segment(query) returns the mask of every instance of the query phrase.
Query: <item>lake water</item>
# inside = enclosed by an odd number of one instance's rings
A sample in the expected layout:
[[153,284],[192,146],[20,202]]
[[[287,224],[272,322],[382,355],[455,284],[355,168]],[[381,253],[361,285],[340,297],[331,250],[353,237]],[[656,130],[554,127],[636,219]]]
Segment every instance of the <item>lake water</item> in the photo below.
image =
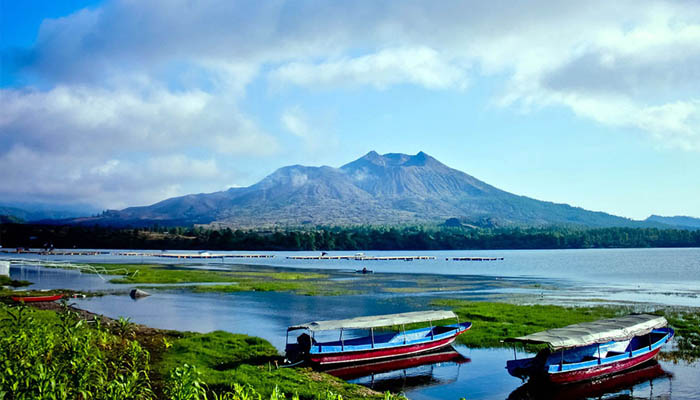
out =
[[[227,264],[269,265],[284,267],[330,270],[352,270],[366,267],[376,272],[464,276],[468,275],[503,278],[522,278],[545,284],[542,292],[550,302],[565,303],[578,303],[586,299],[607,300],[613,302],[634,302],[682,306],[700,307],[700,248],[683,248],[679,249],[597,249],[575,250],[500,250],[460,251],[366,251],[365,255],[378,256],[426,255],[436,258],[431,260],[401,261],[311,260],[294,260],[286,257],[304,255],[319,255],[319,252],[255,252],[275,256],[267,259],[240,259],[234,258],[194,260],[153,257],[108,255],[90,256],[40,256],[28,254],[5,255],[12,258],[54,260],[70,262],[196,264],[226,268]],[[455,257],[503,257],[501,261],[451,261]],[[356,252],[331,252],[331,255],[352,255]],[[215,251],[216,254],[239,254],[252,252],[231,252]],[[170,251],[167,253],[193,253],[184,251]],[[135,251],[142,253],[160,253],[153,251]],[[558,291],[548,291],[554,285]]]
[[[633,249],[629,250],[414,252],[365,252],[369,255],[435,255],[435,260],[406,262],[382,261],[290,260],[285,258],[289,253],[274,253],[276,258],[194,262],[206,268],[228,268],[230,262],[332,270],[356,269],[365,266],[377,272],[450,275],[473,279],[478,276],[482,282],[517,279],[541,283],[541,288],[532,289],[495,285],[489,287],[487,295],[521,295],[540,291],[549,302],[580,303],[602,298],[608,301],[632,301],[650,304],[700,306],[700,249]],[[123,294],[73,300],[78,307],[112,317],[127,316],[135,322],[159,328],[204,332],[223,330],[263,337],[281,350],[284,346],[286,327],[300,322],[427,309],[432,298],[447,297],[482,299],[485,294],[481,286],[456,293],[437,293],[401,295],[374,294],[347,296],[300,296],[289,293],[252,292],[194,294],[185,289],[152,290],[153,296],[136,301]],[[658,367],[637,371],[599,387],[574,387],[563,393],[537,391],[508,375],[504,367],[513,352],[505,349],[473,349],[455,346],[466,362],[441,362],[405,367],[354,378],[350,381],[381,389],[403,390],[411,399],[458,399],[598,398],[697,399],[699,390],[700,364],[660,362]],[[125,286],[111,284],[94,275],[32,266],[18,266],[13,264],[10,271],[13,278],[34,281],[37,288],[61,287],[82,290],[125,290]],[[487,256],[504,257],[504,261],[484,262],[457,262],[444,259],[459,256]],[[140,258],[111,256],[90,257],[90,262],[141,262]],[[152,257],[143,261],[170,263],[174,261]],[[58,257],[68,261],[89,261],[83,257]]]

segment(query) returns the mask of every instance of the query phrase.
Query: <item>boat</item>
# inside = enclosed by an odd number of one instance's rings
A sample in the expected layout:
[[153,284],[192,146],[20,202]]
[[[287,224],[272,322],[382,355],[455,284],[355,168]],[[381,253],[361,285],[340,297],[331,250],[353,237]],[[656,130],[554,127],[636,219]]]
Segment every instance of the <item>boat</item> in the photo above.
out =
[[[461,334],[471,328],[471,322],[459,322],[458,316],[451,311],[435,310],[361,317],[339,320],[317,321],[291,326],[287,329],[286,350],[286,359],[293,364],[307,363],[314,366],[324,366],[368,362],[423,353],[439,349],[449,345]],[[317,341],[317,333],[326,331],[339,331],[338,340]],[[429,322],[429,327],[407,330],[404,325]],[[458,321],[453,324],[432,326],[434,321],[441,321],[454,318]],[[392,327],[402,327],[397,331],[381,331],[375,334],[375,328],[389,328]],[[302,331],[295,341],[290,343],[290,333],[294,336],[298,331]],[[370,334],[357,337],[356,332],[367,330]]]
[[50,302],[54,301],[59,300],[64,297],[62,293],[57,295],[41,296],[35,296],[23,297],[13,296],[11,297],[13,301],[18,302]]
[[674,336],[674,330],[668,326],[665,317],[653,315],[640,314],[571,325],[566,327],[549,330],[525,336],[507,339],[506,342],[529,344],[544,344],[548,346],[530,358],[516,359],[507,362],[506,368],[511,375],[521,378],[542,379],[557,384],[564,384],[585,381],[621,372],[638,366],[654,358],[664,344]]

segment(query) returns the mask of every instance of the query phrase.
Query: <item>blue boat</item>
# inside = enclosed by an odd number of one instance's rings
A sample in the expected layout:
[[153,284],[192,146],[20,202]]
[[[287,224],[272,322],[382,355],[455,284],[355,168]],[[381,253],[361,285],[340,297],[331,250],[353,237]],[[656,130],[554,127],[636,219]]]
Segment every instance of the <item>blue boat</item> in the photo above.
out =
[[507,339],[508,342],[515,342],[535,344],[545,344],[549,347],[542,350],[535,357],[508,361],[506,367],[511,375],[522,378],[543,378],[553,383],[568,383],[584,381],[628,370],[653,359],[664,345],[674,336],[674,330],[666,326],[668,321],[664,317],[642,314],[601,320],[593,322],[577,324],[520,337]]
[[[317,365],[333,365],[365,362],[424,353],[442,348],[451,344],[458,336],[472,327],[470,322],[459,323],[457,316],[451,311],[439,311],[425,311],[363,317],[342,320],[318,321],[288,327],[286,350],[287,359],[291,362],[305,361]],[[335,331],[339,332],[338,340],[318,341],[315,334],[321,331]],[[347,338],[348,330],[368,330],[368,336]],[[429,327],[410,330],[405,330],[405,324],[429,322]],[[401,327],[399,331],[375,334],[374,328]],[[453,324],[433,326],[432,322],[457,318],[457,323]],[[297,336],[295,342],[289,343],[290,332],[303,331],[301,335]]]

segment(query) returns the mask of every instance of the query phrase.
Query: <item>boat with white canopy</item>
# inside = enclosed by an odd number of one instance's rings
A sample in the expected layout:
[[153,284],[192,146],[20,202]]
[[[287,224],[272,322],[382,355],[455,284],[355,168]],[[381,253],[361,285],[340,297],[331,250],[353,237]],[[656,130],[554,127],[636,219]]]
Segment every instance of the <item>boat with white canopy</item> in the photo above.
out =
[[[456,337],[471,328],[471,322],[459,322],[458,316],[451,311],[434,310],[362,317],[337,320],[317,321],[291,326],[287,329],[286,352],[287,359],[294,363],[303,361],[318,365],[333,365],[347,363],[365,362],[373,360],[404,356],[427,352],[450,345]],[[324,331],[338,331],[338,339],[321,341],[317,334]],[[426,323],[430,326],[416,329],[406,330],[406,324]],[[442,321],[455,318],[457,322],[453,324],[433,326],[433,322]],[[290,332],[294,337],[298,330],[302,332],[290,343]],[[387,331],[383,328],[398,327],[392,331]],[[378,328],[382,328],[378,333],[374,331]],[[365,333],[358,336],[358,331]]]
[[533,344],[546,344],[547,348],[540,351],[535,357],[508,361],[506,367],[511,375],[522,378],[544,378],[554,383],[567,383],[588,380],[633,368],[654,358],[664,344],[674,336],[674,330],[668,326],[664,317],[654,315],[640,314],[571,325],[566,327],[549,330],[529,335],[507,339],[506,342]]

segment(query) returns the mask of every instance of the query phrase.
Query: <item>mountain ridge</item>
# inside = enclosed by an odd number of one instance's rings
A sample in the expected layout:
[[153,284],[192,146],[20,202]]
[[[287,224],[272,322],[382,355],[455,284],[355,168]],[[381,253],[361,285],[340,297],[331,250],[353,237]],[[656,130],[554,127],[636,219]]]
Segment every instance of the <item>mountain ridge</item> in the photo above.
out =
[[597,211],[591,211],[569,205],[538,200],[504,191],[461,171],[451,168],[422,151],[414,155],[395,153],[380,154],[371,150],[363,156],[340,167],[292,165],[279,168],[258,182],[248,187],[238,187],[218,192],[193,194],[166,199],[151,205],[108,211],[97,217],[72,219],[68,223],[116,225],[185,225],[198,224],[250,228],[278,226],[289,227],[308,225],[391,225],[425,223],[439,223],[456,219],[469,225],[482,226],[529,226],[572,225],[586,227],[671,227],[660,221],[637,221]]

